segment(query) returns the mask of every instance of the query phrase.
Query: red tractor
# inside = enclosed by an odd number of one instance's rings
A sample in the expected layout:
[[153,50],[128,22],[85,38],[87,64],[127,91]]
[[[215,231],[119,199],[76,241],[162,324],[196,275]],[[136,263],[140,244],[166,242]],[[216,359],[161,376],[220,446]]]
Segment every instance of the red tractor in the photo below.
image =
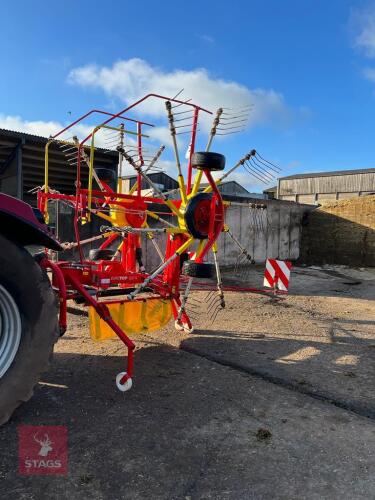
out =
[[54,250],[61,250],[60,245],[42,219],[39,212],[24,202],[4,194],[0,194],[0,360],[0,425],[9,419],[15,408],[32,396],[34,386],[39,381],[41,373],[47,369],[54,345],[58,337],[58,310],[56,297],[47,274],[24,247],[28,245],[36,245]]

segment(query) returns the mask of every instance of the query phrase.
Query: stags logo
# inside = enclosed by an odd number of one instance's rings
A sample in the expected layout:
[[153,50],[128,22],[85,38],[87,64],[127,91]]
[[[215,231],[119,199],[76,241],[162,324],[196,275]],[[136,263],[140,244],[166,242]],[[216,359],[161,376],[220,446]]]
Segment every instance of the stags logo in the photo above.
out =
[[44,435],[44,439],[38,439],[36,433],[34,436],[34,440],[40,445],[40,449],[38,454],[43,457],[47,456],[49,452],[53,450],[52,445],[51,447],[52,442],[49,438],[48,434],[46,432]]
[[64,426],[18,426],[19,446],[19,472],[23,475],[67,475],[67,428]]

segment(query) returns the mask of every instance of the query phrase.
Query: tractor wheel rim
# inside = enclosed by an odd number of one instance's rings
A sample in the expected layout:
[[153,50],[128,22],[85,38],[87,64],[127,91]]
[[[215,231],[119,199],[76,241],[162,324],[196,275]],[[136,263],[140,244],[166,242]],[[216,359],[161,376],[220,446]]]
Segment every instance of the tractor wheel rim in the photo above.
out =
[[18,350],[21,338],[22,327],[20,313],[17,305],[13,298],[5,288],[0,284],[0,378],[2,378],[9,368],[13,361]]

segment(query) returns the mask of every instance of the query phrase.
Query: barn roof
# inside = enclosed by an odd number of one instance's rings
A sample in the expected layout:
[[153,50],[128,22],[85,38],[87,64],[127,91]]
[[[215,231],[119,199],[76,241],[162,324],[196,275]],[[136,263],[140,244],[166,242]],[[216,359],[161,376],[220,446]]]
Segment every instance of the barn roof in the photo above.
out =
[[371,173],[375,173],[375,168],[370,168],[366,169],[361,169],[345,170],[333,171],[319,172],[305,173],[297,174],[280,178],[280,180],[297,179],[309,178],[320,177],[341,176],[346,175],[367,174]]

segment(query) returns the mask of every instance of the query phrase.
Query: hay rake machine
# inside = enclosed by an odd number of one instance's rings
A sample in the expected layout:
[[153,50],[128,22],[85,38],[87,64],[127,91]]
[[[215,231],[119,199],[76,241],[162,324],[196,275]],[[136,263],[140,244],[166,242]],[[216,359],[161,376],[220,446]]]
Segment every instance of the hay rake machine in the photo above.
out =
[[[193,328],[187,309],[190,292],[201,278],[212,280],[201,285],[208,291],[207,303],[214,318],[225,305],[225,288],[221,277],[218,254],[218,239],[224,231],[240,249],[237,267],[254,263],[253,258],[224,221],[227,207],[236,203],[223,201],[219,186],[231,174],[240,168],[258,180],[269,182],[280,169],[260,156],[254,148],[224,173],[225,157],[210,150],[215,136],[235,133],[243,129],[250,108],[235,110],[219,108],[215,114],[187,100],[149,94],[115,115],[94,109],[49,139],[45,155],[45,184],[38,192],[38,207],[47,223],[49,218],[49,203],[55,199],[74,208],[73,220],[75,241],[61,244],[63,249],[78,249],[78,261],[52,260],[47,252],[38,257],[40,266],[52,273],[52,284],[60,299],[59,326],[62,335],[67,327],[67,300],[80,301],[89,307],[90,332],[93,338],[99,340],[118,336],[127,347],[127,368],[116,376],[116,385],[120,391],[128,391],[132,385],[134,344],[130,337],[137,332],[148,332],[161,328],[173,319],[177,329],[192,333]],[[169,130],[178,183],[178,190],[164,192],[149,176],[157,169],[166,146],[156,147],[150,137],[153,125],[128,116],[131,110],[136,111],[146,101],[152,100],[164,107]],[[69,165],[75,165],[77,173],[74,194],[64,194],[53,189],[49,184],[49,147],[54,142],[65,152]],[[95,147],[103,142],[103,136],[118,153],[118,173],[100,167],[95,160]],[[146,272],[143,262],[142,248],[145,238],[152,240],[161,263],[152,272]],[[212,125],[204,151],[196,151],[199,122],[203,116],[212,115]],[[102,219],[100,233],[85,239],[80,238],[80,226],[91,223],[96,218]],[[250,203],[249,208],[255,230],[262,230],[264,206]],[[74,133],[85,129],[82,123],[98,115],[104,119],[80,140]],[[178,143],[179,134],[188,134],[189,143],[184,167]],[[134,185],[126,188],[122,175],[124,166],[134,170],[136,181]],[[85,253],[85,245],[100,241],[100,247]],[[162,234],[166,243],[162,249],[155,239]],[[148,194],[144,194],[144,186],[148,187]],[[214,262],[206,261],[210,254]]]

